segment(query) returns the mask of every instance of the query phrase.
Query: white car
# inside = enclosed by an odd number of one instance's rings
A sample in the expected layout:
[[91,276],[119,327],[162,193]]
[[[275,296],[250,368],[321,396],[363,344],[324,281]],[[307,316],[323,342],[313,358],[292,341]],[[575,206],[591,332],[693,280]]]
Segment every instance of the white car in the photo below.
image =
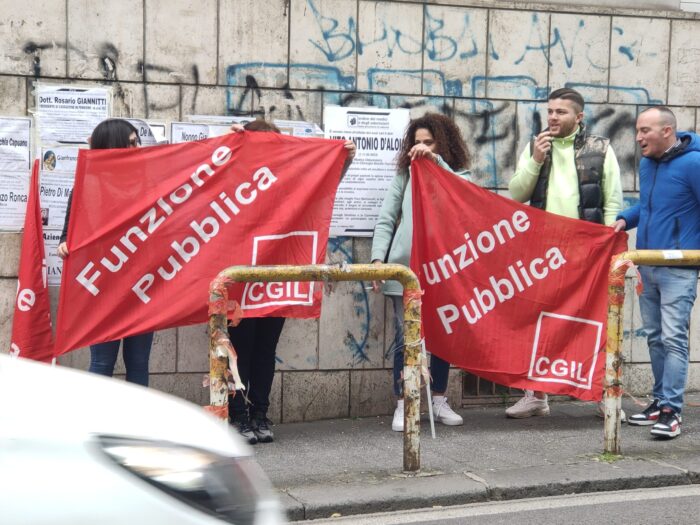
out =
[[52,367],[27,360],[0,355],[0,521],[3,525],[64,524],[76,525],[209,524],[261,525],[286,523],[280,504],[264,474],[251,456],[251,450],[227,425],[206,414],[202,408],[171,396],[120,381],[62,367]]

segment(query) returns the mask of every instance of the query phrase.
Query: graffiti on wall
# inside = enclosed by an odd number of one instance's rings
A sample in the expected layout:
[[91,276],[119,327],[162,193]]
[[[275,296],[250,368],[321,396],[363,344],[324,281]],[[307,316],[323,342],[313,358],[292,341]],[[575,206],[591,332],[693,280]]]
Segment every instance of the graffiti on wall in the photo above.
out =
[[[483,38],[485,16],[475,16],[484,9],[460,8],[456,17],[454,8],[447,12],[437,6],[423,6],[424,35],[410,35],[399,19],[379,19],[374,22],[377,31],[370,40],[360,40],[356,16],[336,17],[321,12],[318,0],[305,0],[312,15],[312,29],[306,37],[312,59],[302,63],[273,63],[251,62],[229,65],[226,71],[226,84],[244,89],[230,90],[227,96],[227,111],[232,114],[252,113],[271,118],[301,118],[304,114],[303,107],[295,103],[295,91],[284,85],[285,100],[275,99],[271,105],[264,105],[257,79],[270,70],[287,70],[290,81],[302,79],[307,89],[340,94],[337,99],[341,105],[352,103],[359,84],[368,86],[367,91],[377,93],[382,87],[420,81],[423,92],[431,95],[421,100],[397,101],[406,97],[387,94],[391,106],[417,108],[423,104],[433,107],[457,120],[473,153],[478,182],[488,187],[503,187],[514,168],[523,120],[532,123],[530,134],[542,129],[541,109],[528,109],[525,105],[489,98],[488,93],[509,94],[505,98],[515,101],[545,101],[551,87],[529,75],[487,75],[482,72],[465,77],[458,74],[473,60],[510,61],[514,66],[538,56],[549,66],[570,69],[574,78],[589,69],[609,70],[609,54],[594,53],[584,35],[589,20],[584,15],[569,29],[553,26],[548,37],[540,31],[543,13],[531,13],[528,21],[518,30],[529,31],[521,49],[505,49],[494,44],[493,38]],[[580,90],[591,100],[608,100],[612,93],[639,106],[663,103],[643,87],[571,81],[564,86]],[[603,111],[588,117],[591,128],[615,141],[634,125],[635,113],[610,106]],[[399,55],[423,55],[422,68],[413,69],[373,66],[363,72],[349,73],[344,63],[349,57],[365,55],[390,58]],[[640,60],[640,48],[636,35],[630,34],[624,44],[612,50],[628,61]],[[621,147],[620,159],[626,170],[634,172],[634,145],[628,148]],[[555,50],[562,59],[555,64],[552,55]],[[619,28],[614,28],[619,36],[625,33]],[[434,98],[443,98],[436,104]]]
[[[321,0],[306,0],[308,32],[302,37],[309,51],[305,62],[244,62],[227,66],[224,82],[227,86],[225,108],[228,114],[307,120],[319,114],[320,107],[310,112],[304,96],[309,90],[337,94],[340,105],[353,103],[360,83],[372,94],[388,86],[420,83],[422,92],[431,98],[442,98],[439,110],[457,119],[474,154],[479,182],[489,187],[501,187],[513,169],[523,121],[532,121],[534,129],[539,126],[538,117],[529,115],[522,104],[507,101],[540,101],[545,99],[551,87],[529,74],[485,75],[486,62],[506,62],[517,66],[529,60],[544,60],[548,66],[570,70],[574,78],[587,70],[609,69],[609,56],[592,51],[585,33],[593,17],[581,15],[575,23],[560,28],[549,13],[523,12],[518,30],[525,35],[519,47],[509,48],[486,32],[489,13],[486,9],[422,6],[423,25],[412,26],[404,19],[383,14],[373,21],[375,30],[371,37],[359,38],[357,12],[348,10],[344,16],[329,14]],[[197,113],[200,84],[198,64],[183,64],[180,72],[152,62],[140,61],[132,66],[144,79],[142,85],[145,117],[173,109],[187,115]],[[96,56],[69,45],[51,42],[28,41],[21,50],[31,60],[34,76],[41,77],[41,53],[50,47],[63,47],[85,60],[96,60],[104,80],[113,82],[116,96],[128,115],[133,112],[133,101],[120,78],[118,45],[109,41],[98,44]],[[593,100],[608,100],[613,92],[620,99],[638,105],[663,103],[643,87],[572,81],[564,85],[580,90]],[[183,84],[193,87],[186,102],[180,89],[178,96],[156,97],[149,92],[148,76],[155,71],[183,79]],[[643,59],[641,36],[616,26],[611,28],[620,43],[609,51],[629,63]],[[630,113],[623,112],[616,118],[610,115],[595,117],[611,125],[603,127],[614,142],[621,128],[631,123]],[[422,56],[421,68],[387,68],[382,57],[390,59],[399,56]],[[347,60],[361,56],[377,56],[376,64],[362,71],[348,70]],[[271,77],[278,73],[289,80],[272,94],[261,79]],[[422,101],[400,101],[390,92],[386,99],[389,105],[418,108]],[[634,151],[628,151],[621,160],[633,169]],[[462,71],[477,63],[481,69],[465,75]],[[541,29],[548,18],[552,24],[548,34]],[[555,50],[560,58],[555,65],[553,57]],[[621,113],[612,106],[607,112]],[[489,97],[489,92],[499,94],[497,98]]]

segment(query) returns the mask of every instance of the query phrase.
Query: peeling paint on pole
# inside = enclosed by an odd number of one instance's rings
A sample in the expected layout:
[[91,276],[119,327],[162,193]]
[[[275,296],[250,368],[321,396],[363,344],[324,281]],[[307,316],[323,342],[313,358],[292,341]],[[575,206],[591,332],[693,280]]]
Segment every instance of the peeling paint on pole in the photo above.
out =
[[235,352],[228,338],[227,327],[227,313],[233,305],[229,304],[227,286],[230,282],[263,282],[393,280],[399,281],[404,287],[404,339],[405,343],[404,366],[404,395],[405,401],[403,470],[414,473],[420,470],[420,393],[421,361],[420,323],[421,315],[421,290],[416,276],[408,267],[397,264],[365,264],[345,265],[274,266],[236,266],[222,270],[212,282],[209,289],[210,375],[210,405],[207,409],[223,419],[227,417],[228,389],[226,371],[230,369],[237,390],[240,382],[235,364]]
[[621,350],[623,337],[623,328],[622,324],[625,287],[625,276],[627,269],[636,265],[661,266],[700,266],[700,250],[638,250],[625,252],[614,256],[611,261],[608,289],[609,298],[607,324],[606,365],[604,390],[605,408],[604,439],[604,452],[617,455],[621,454],[620,439],[620,424],[621,396],[623,391]]
[[621,348],[623,336],[622,314],[624,305],[625,275],[630,264],[623,259],[625,253],[612,258],[608,286],[608,293],[609,297],[607,325],[606,363],[604,389],[605,421],[604,426],[605,453],[620,454],[620,432],[621,418],[620,414],[621,406],[622,366]]

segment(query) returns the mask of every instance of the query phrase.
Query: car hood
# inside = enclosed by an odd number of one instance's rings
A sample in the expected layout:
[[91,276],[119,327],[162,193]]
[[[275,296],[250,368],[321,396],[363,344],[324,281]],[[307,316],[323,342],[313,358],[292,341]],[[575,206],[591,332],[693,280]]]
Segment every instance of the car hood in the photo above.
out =
[[90,435],[111,435],[172,442],[206,449],[228,456],[250,455],[250,448],[223,422],[204,412],[203,408],[175,397],[122,381],[59,366],[53,366],[0,354],[0,438],[35,438],[39,437],[64,440],[83,440]]

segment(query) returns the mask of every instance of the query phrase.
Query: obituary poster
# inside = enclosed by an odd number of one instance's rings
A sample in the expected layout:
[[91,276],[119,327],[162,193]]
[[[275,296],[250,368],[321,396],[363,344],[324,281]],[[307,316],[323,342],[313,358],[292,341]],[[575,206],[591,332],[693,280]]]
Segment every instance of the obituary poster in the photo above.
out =
[[301,121],[283,120],[275,119],[273,122],[283,134],[300,137],[324,137],[324,132],[316,123]]
[[82,88],[71,86],[36,84],[36,116],[38,120],[39,135],[42,145],[51,143],[86,144],[95,127],[102,121],[109,117],[110,109],[111,90],[107,88]]
[[201,140],[223,135],[230,132],[230,125],[226,124],[206,124],[183,122],[171,122],[171,143],[175,144],[180,143]]
[[12,171],[25,172],[31,168],[30,138],[31,130],[31,119],[25,118],[12,118],[0,117],[0,170],[5,171]]
[[54,230],[44,229],[43,231],[47,271],[47,282],[48,286],[53,286],[57,287],[61,284],[62,260],[58,255],[57,251],[62,230]]
[[74,184],[74,174],[60,173],[41,171],[39,192],[42,222],[43,227],[62,229],[64,224],[68,201]]
[[139,119],[130,119],[125,119],[137,129],[141,146],[150,146],[167,143],[166,131],[166,127],[165,123],[157,122],[152,122]]
[[24,172],[8,172],[0,171],[0,230],[7,231],[19,231],[23,228],[28,198],[28,193],[30,176],[29,172],[25,170]]
[[76,147],[55,146],[53,147],[41,147],[41,169],[42,173],[60,173],[74,175],[77,163],[78,153],[80,148]]
[[410,120],[409,109],[387,109],[329,106],[324,109],[324,120],[325,138],[351,140],[357,145],[357,152],[353,162],[339,186],[336,198],[330,232],[331,236],[344,236],[371,237],[387,189],[396,171],[396,158],[402,146],[404,134]]
[[[188,117],[191,123],[174,123],[171,129],[174,133],[172,142],[184,142],[194,140],[200,140],[202,135],[208,134],[208,138],[221,135],[229,132],[232,124],[244,125],[257,119],[255,116],[228,116],[194,115]],[[280,130],[282,134],[300,137],[324,137],[324,132],[316,123],[303,121],[275,119],[271,122]]]

